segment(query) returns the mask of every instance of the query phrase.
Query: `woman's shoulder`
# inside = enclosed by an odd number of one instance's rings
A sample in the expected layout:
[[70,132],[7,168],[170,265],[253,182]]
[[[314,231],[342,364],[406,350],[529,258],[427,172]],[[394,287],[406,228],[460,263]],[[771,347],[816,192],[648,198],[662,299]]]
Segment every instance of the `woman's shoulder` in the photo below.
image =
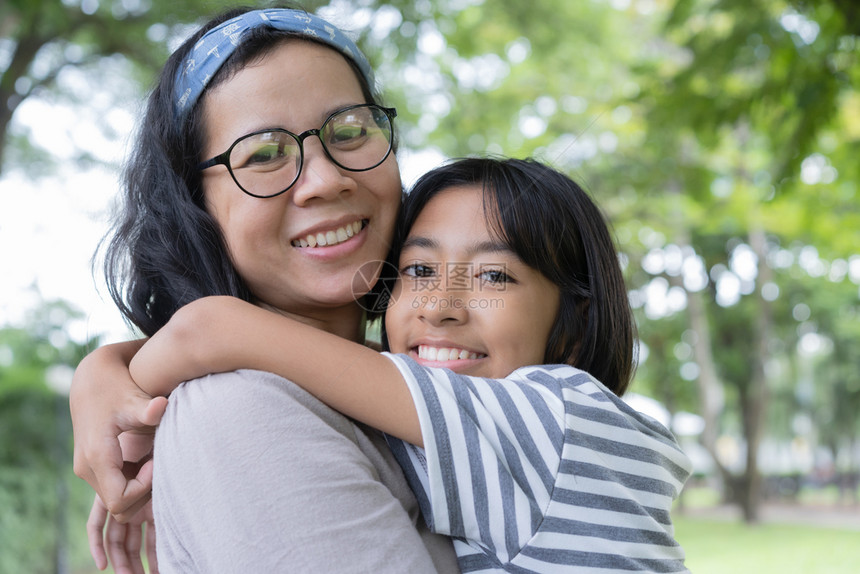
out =
[[272,424],[272,420],[287,420],[291,425],[304,424],[312,426],[321,425],[332,428],[342,434],[353,436],[355,432],[354,425],[349,419],[326,405],[288,379],[272,373],[249,369],[211,374],[182,383],[170,395],[167,415],[178,416],[185,420],[214,419],[251,428],[260,424]]

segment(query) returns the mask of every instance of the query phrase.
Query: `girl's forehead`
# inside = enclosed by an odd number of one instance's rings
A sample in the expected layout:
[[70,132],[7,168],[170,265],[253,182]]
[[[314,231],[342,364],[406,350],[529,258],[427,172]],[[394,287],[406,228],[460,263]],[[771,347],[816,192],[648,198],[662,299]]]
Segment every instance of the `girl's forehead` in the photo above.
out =
[[[429,218],[449,210],[452,218],[455,210],[459,212],[468,209],[473,211],[477,204],[483,205],[483,191],[482,186],[476,184],[472,185],[456,185],[441,188],[434,192],[431,198],[426,202],[416,218],[416,223],[423,218]],[[442,221],[446,220],[443,216]]]
[[432,237],[437,243],[452,246],[467,242],[473,242],[492,235],[484,211],[483,188],[479,185],[459,185],[440,189],[426,202],[417,215],[410,229],[407,237],[421,236]]

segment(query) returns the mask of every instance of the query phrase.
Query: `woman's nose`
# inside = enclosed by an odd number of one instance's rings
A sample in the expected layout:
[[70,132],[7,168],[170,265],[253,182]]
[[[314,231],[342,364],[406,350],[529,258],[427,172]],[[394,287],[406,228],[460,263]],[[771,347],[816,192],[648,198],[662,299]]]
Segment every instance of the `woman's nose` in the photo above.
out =
[[338,167],[326,153],[320,141],[316,137],[307,139],[304,143],[304,155],[301,173],[293,188],[293,202],[302,207],[314,199],[323,199],[330,200],[337,197],[342,193],[355,190],[356,183],[350,172]]

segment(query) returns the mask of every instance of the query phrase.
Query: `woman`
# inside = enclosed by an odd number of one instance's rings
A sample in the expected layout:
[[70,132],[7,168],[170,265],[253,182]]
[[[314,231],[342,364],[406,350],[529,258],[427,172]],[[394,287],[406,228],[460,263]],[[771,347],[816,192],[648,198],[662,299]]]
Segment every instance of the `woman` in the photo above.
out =
[[[240,10],[212,20],[171,56],[150,99],[133,158],[125,175],[126,204],[108,251],[107,268],[111,292],[124,314],[146,334],[153,334],[180,306],[206,295],[232,295],[354,341],[363,341],[364,313],[353,292],[353,278],[367,261],[383,261],[389,247],[402,190],[392,147],[394,110],[379,106],[370,68],[358,49],[328,22],[296,10]],[[157,435],[153,500],[158,529],[158,559],[161,572],[410,572],[458,571],[449,540],[430,534],[419,519],[415,501],[382,437],[335,412],[283,378],[250,371],[216,374],[205,384],[184,386],[173,394]],[[106,348],[86,359],[77,372],[71,398],[76,447],[75,471],[92,484],[112,512],[128,515],[137,509],[127,505],[148,488],[149,462],[129,484],[120,474],[120,451],[113,438],[118,430],[134,430],[152,420],[163,403],[140,403],[113,412],[108,395],[120,383],[132,384],[117,358],[127,359],[135,345]]]

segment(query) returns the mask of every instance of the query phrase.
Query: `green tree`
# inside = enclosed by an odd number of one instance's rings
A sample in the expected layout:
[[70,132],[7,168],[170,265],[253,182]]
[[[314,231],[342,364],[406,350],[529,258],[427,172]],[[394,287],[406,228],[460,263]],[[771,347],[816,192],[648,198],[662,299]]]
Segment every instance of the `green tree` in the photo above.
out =
[[[666,389],[666,353],[685,338],[691,342],[691,362],[706,428],[702,439],[717,461],[729,495],[742,506],[747,521],[757,521],[762,489],[758,457],[770,403],[768,365],[792,353],[778,351],[780,338],[798,327],[778,294],[789,292],[797,276],[778,275],[773,258],[797,245],[815,247],[825,265],[844,263],[860,246],[860,212],[856,198],[858,122],[858,10],[848,1],[681,0],[653,3],[651,13],[633,1],[626,9],[614,9],[607,3],[476,3],[437,15],[429,11],[417,25],[420,50],[409,55],[399,52],[398,65],[425,69],[441,78],[411,80],[407,73],[394,81],[418,127],[407,133],[407,145],[429,142],[450,156],[487,151],[517,155],[537,155],[584,179],[615,221],[633,287],[644,304],[655,286],[682,303],[675,309],[644,316],[643,337],[656,364],[643,369],[641,380],[664,398],[689,396],[687,378],[675,375],[678,391]],[[735,421],[747,446],[743,472],[736,475],[720,464],[716,440]],[[644,261],[664,261],[654,273],[640,271]],[[682,327],[668,319],[678,312],[687,318]],[[737,297],[727,297],[731,282],[738,283]],[[809,270],[795,266],[792,272],[808,276]]]
[[53,301],[33,310],[22,326],[0,328],[0,533],[0,572],[67,573],[71,563],[85,563],[87,550],[83,529],[69,531],[69,517],[73,516],[76,523],[83,524],[92,496],[84,484],[73,476],[71,464],[72,437],[67,392],[74,367],[89,349],[98,344],[97,338],[82,342],[71,341],[67,334],[71,323],[81,318],[81,313],[62,301]]
[[[702,294],[688,292],[690,327],[701,335],[710,331],[699,351],[701,408],[712,430],[705,433],[705,444],[715,455],[721,405],[712,398],[724,395],[723,385],[729,385],[737,401],[746,449],[745,471],[737,477],[720,467],[748,522],[757,520],[762,487],[757,458],[765,426],[768,395],[767,364],[773,357],[775,323],[773,299],[766,292],[774,283],[772,259],[780,245],[796,241],[817,246],[835,256],[849,256],[860,242],[856,227],[858,214],[851,179],[857,172],[853,161],[837,167],[845,179],[836,185],[821,185],[801,173],[810,158],[829,165],[823,151],[830,146],[834,160],[857,141],[832,134],[851,113],[846,103],[856,97],[853,80],[858,72],[855,38],[857,22],[849,20],[855,10],[840,11],[842,3],[700,2],[676,1],[668,18],[665,36],[683,50],[684,59],[676,69],[661,73],[662,61],[649,65],[652,80],[643,91],[649,118],[649,137],[645,144],[674,165],[666,179],[646,178],[651,185],[696,198],[694,206],[675,195],[675,212],[653,213],[658,221],[668,213],[669,241],[704,257],[713,278],[716,265],[728,270],[740,247],[756,265],[750,288],[739,304],[721,304],[716,286]],[[837,209],[821,212],[819,202],[830,203]]]
[[[139,96],[142,88],[150,84],[167,57],[170,44],[191,31],[190,25],[224,7],[238,4],[229,0],[152,0],[133,2],[86,0],[70,1],[44,0],[5,0],[0,5],[0,137],[0,175],[9,163],[19,167],[29,167],[29,173],[37,174],[50,164],[52,150],[35,149],[23,127],[14,128],[12,120],[16,111],[28,98],[40,98],[56,103],[80,105],[92,100],[94,90],[111,95],[116,103]],[[83,72],[84,86],[65,77],[74,71]],[[84,153],[79,153],[79,161],[93,161]],[[321,3],[311,1],[304,4],[310,9]],[[115,140],[126,134],[110,134]]]
[[[635,383],[676,408],[689,409],[695,395],[707,425],[702,441],[720,463],[716,441],[724,432],[737,430],[749,447],[743,474],[719,466],[724,481],[750,521],[757,520],[761,488],[757,446],[766,432],[789,435],[793,416],[813,409],[821,440],[834,446],[856,439],[856,346],[856,281],[851,274],[833,272],[857,261],[860,238],[860,208],[857,200],[860,80],[860,9],[853,0],[664,0],[622,3],[544,0],[540,2],[436,0],[363,1],[305,4],[360,34],[359,42],[376,65],[391,103],[397,106],[402,146],[409,151],[432,147],[448,157],[487,152],[519,156],[534,155],[564,169],[588,187],[614,222],[648,354]],[[0,80],[6,165],[24,165],[34,156],[22,130],[9,131],[9,118],[25,98],[39,97],[65,101],[75,95],[61,81],[64,70],[83,69],[93,77],[117,61],[136,87],[149,84],[171,41],[186,34],[185,24],[213,11],[213,2],[151,0],[136,11],[115,8],[134,3],[12,1],[1,5]],[[804,395],[797,348],[810,331],[828,341],[828,351],[814,362],[814,408],[796,398]],[[812,311],[815,321],[795,318],[803,304]]]

